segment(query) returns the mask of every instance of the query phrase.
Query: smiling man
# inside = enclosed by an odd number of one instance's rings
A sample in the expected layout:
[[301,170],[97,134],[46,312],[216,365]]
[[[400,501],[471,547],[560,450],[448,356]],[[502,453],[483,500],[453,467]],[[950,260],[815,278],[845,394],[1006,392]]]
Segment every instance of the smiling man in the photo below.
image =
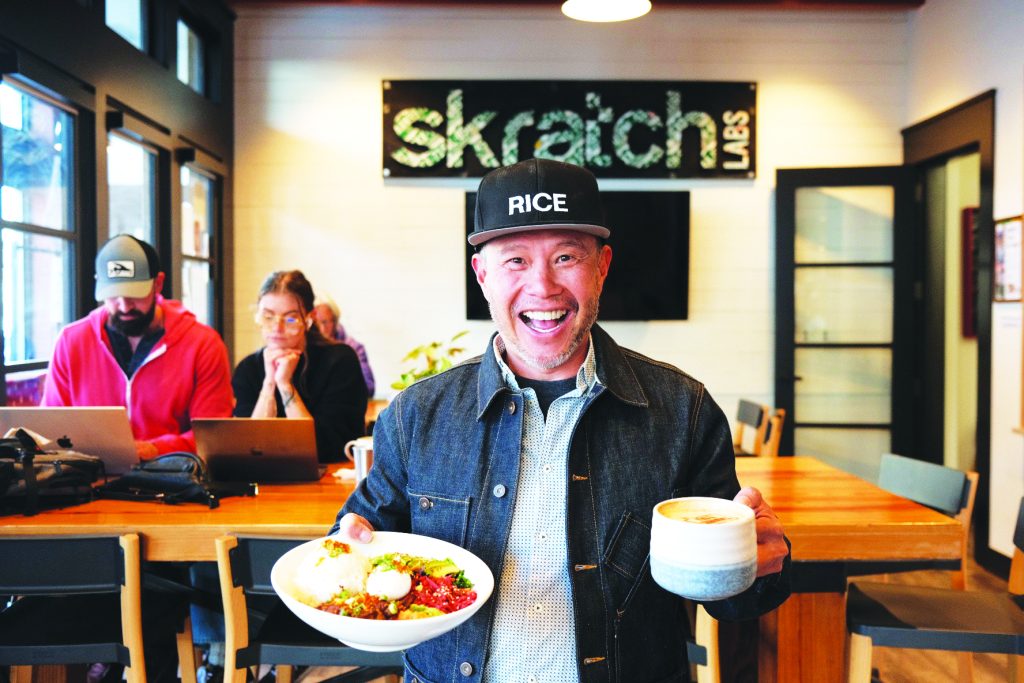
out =
[[690,631],[682,602],[652,581],[648,560],[652,507],[661,500],[682,496],[733,498],[754,508],[757,519],[759,577],[750,589],[732,598],[704,605],[718,619],[752,618],[776,607],[789,595],[788,550],[778,519],[756,489],[738,487],[728,422],[703,385],[678,369],[618,346],[596,323],[601,291],[613,259],[595,177],[587,170],[560,162],[534,159],[493,171],[482,179],[477,196],[472,265],[498,330],[483,355],[405,389],[380,416],[374,432],[375,465],[340,513],[333,530],[355,541],[368,541],[374,529],[405,531],[437,537],[464,546],[485,561],[498,579],[493,598],[460,628],[406,651],[406,681],[644,682],[689,680],[685,641]]
[[154,247],[129,235],[118,235],[107,242],[97,255],[95,298],[104,303],[84,318],[65,327],[58,338],[47,375],[42,404],[50,406],[127,406],[139,458],[147,459],[163,453],[178,451],[196,452],[190,421],[196,417],[230,417],[232,409],[231,371],[226,348],[217,332],[200,322],[178,302],[164,299],[160,294],[165,277]]

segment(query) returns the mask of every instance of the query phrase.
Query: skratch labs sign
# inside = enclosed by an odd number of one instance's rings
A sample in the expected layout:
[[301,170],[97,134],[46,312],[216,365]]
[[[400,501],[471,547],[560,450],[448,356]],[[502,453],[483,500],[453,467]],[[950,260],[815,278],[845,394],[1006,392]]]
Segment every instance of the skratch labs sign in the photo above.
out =
[[491,169],[534,157],[554,159],[587,167],[602,178],[753,178],[755,173],[755,133],[756,83],[742,82],[656,81],[383,81],[383,172],[386,177],[419,178],[446,177],[480,177]]

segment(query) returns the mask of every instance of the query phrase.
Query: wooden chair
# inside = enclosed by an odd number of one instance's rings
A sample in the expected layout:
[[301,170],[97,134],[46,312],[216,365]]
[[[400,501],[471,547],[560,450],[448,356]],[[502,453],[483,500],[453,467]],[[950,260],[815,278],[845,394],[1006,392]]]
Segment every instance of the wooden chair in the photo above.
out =
[[870,571],[870,573],[885,573],[923,569],[952,569],[951,587],[962,590],[967,588],[966,576],[968,539],[978,483],[978,473],[967,472],[894,454],[888,453],[881,456],[878,486],[890,492],[939,511],[957,519],[962,527],[961,557],[959,561],[943,561],[927,563],[891,563],[881,572]]
[[786,411],[782,408],[778,408],[771,412],[770,416],[767,420],[767,427],[765,431],[759,455],[762,457],[778,457],[779,447],[780,442],[786,415]]
[[[736,425],[734,436],[734,453],[738,456],[759,456],[764,443],[770,409],[768,406],[743,399],[740,399],[737,410]],[[746,434],[753,432],[750,450],[745,449]]]
[[719,683],[721,679],[718,621],[709,615],[702,605],[696,604],[696,611],[694,633],[694,642],[698,656],[702,654],[701,658],[695,660],[693,655],[694,649],[689,647],[691,663],[696,662],[697,683]]
[[[879,487],[956,518],[961,524],[961,556],[959,560],[922,562],[891,562],[862,564],[850,574],[884,574],[882,581],[889,582],[888,574],[930,569],[951,570],[950,583],[952,589],[967,590],[968,540],[978,482],[978,473],[960,470],[889,453],[881,457],[878,483]],[[973,660],[970,653],[962,653],[958,658],[959,679],[967,681],[973,680]]]
[[1024,652],[1024,513],[1024,499],[1021,499],[1014,537],[1015,548],[1007,593],[974,592],[951,589],[859,581],[851,584],[847,602],[847,626],[850,636],[849,643],[848,678],[851,683],[865,683],[871,680],[871,659],[873,646],[1010,654],[1011,680],[1024,683],[1024,669],[1021,665],[1021,656]]
[[[215,542],[226,626],[225,657],[225,680],[235,683],[246,683],[246,668],[261,664],[276,664],[277,683],[291,683],[294,665],[352,666],[356,669],[334,677],[332,681],[357,683],[388,675],[401,675],[404,667],[401,652],[366,652],[351,648],[313,629],[297,618],[276,596],[270,582],[270,574],[274,563],[284,553],[309,539],[267,538],[239,536],[222,536]],[[250,619],[250,613],[264,617],[260,619]]]
[[11,665],[11,680],[29,682],[32,678],[32,666],[37,664],[116,663],[124,665],[129,683],[145,683],[145,667],[143,646],[139,536],[133,533],[118,536],[1,537],[0,545],[0,593],[22,596],[8,609],[0,613],[0,665]]

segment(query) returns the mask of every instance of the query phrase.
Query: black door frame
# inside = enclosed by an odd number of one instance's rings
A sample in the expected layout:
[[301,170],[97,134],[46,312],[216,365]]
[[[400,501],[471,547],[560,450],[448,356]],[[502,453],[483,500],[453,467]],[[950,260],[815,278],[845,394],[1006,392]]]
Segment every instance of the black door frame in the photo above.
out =
[[[795,345],[793,333],[795,325],[794,274],[795,191],[800,187],[892,186],[894,190],[893,225],[893,288],[894,292],[890,420],[892,451],[908,454],[914,450],[913,393],[913,355],[910,343],[915,318],[913,296],[914,289],[912,260],[913,238],[913,175],[903,166],[790,169],[778,169],[776,179],[776,271],[775,404],[787,410],[792,427],[783,431],[779,453],[794,454],[794,433],[800,417],[795,413]],[[817,426],[853,429],[878,427],[876,425],[835,424]]]
[[991,471],[991,413],[992,325],[991,302],[994,238],[993,214],[995,90],[989,90],[946,111],[902,130],[904,164],[915,168],[918,176],[922,176],[926,168],[951,157],[970,151],[978,151],[980,159],[980,187],[975,252],[976,297],[975,304],[978,356],[976,454],[976,468],[979,473],[979,484],[974,513],[976,539],[974,555],[977,562],[988,570],[1004,576],[1008,575],[1010,559],[988,547]]

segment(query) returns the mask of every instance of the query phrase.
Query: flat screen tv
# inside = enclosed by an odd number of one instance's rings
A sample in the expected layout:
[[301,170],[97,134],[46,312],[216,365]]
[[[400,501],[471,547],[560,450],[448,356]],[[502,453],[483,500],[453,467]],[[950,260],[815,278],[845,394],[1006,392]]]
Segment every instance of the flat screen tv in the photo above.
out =
[[[608,243],[613,249],[612,265],[600,299],[599,321],[686,320],[688,315],[689,240],[690,192],[623,191],[601,193],[607,221],[611,231]],[[466,275],[466,311],[468,320],[490,320],[488,307],[469,263],[473,248],[467,244]],[[466,235],[472,231],[474,222],[475,193],[466,193]]]

